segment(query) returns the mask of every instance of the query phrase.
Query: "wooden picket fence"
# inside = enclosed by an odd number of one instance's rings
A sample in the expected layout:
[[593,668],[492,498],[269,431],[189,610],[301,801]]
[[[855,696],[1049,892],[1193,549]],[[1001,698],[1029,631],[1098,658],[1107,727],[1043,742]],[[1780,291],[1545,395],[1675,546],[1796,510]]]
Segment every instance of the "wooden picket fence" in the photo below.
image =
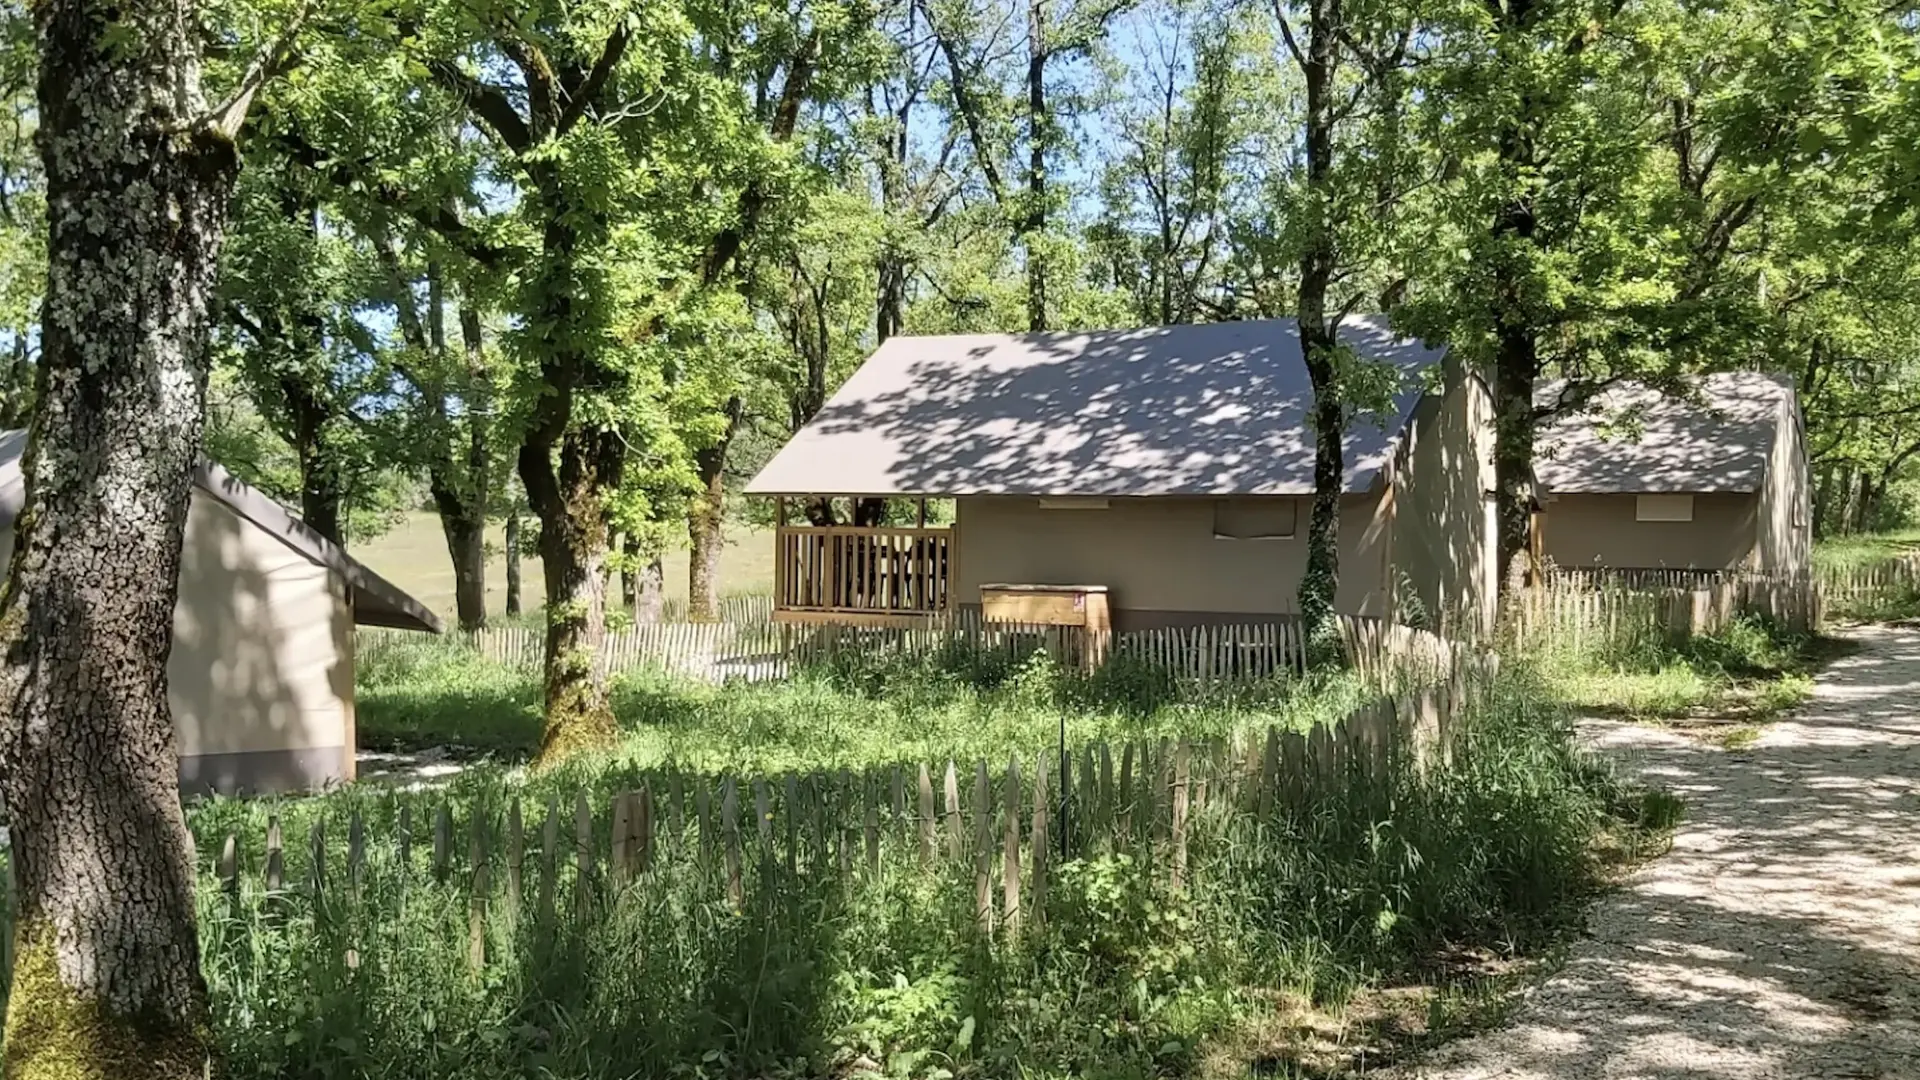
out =
[[1883,614],[1900,614],[1920,608],[1920,551],[1912,551],[1857,565],[1817,568],[1816,579],[1825,604],[1837,613],[1868,617]]
[[1568,634],[1578,638],[1599,631],[1616,636],[1642,630],[1676,644],[1698,636],[1715,634],[1743,616],[1758,616],[1801,633],[1815,632],[1824,617],[1821,591],[1810,577],[1775,576],[1728,572],[1635,571],[1631,572],[1556,571],[1546,583],[1526,589],[1509,604],[1510,618],[1523,639],[1550,634]]
[[[610,674],[649,667],[705,681],[782,679],[806,667],[831,663],[847,655],[931,654],[954,648],[1005,652],[1018,657],[1043,649],[1064,665],[1089,669],[1117,657],[1152,665],[1190,688],[1203,690],[1304,670],[1308,646],[1297,622],[1229,624],[1111,633],[1070,627],[984,622],[974,613],[911,629],[840,626],[798,627],[769,624],[669,623],[638,625],[608,632],[601,659]],[[1425,677],[1455,664],[1457,646],[1434,633],[1368,618],[1343,616],[1338,621],[1341,640],[1352,665],[1384,684],[1398,677]],[[536,672],[544,655],[544,635],[538,628],[508,627],[446,635],[457,647],[470,649],[488,660]],[[419,634],[368,627],[355,632],[357,655],[375,661],[388,651],[420,648]]]
[[885,865],[937,874],[969,890],[981,930],[1010,935],[1043,916],[1050,874],[1059,861],[1107,851],[1146,851],[1151,869],[1175,889],[1186,889],[1196,822],[1206,817],[1212,830],[1266,825],[1328,805],[1390,798],[1394,770],[1425,770],[1447,753],[1455,725],[1484,687],[1480,672],[1463,670],[1455,680],[1376,699],[1338,722],[1305,733],[1272,728],[1227,739],[1166,739],[1086,745],[1061,758],[1052,752],[998,762],[901,765],[864,771],[736,779],[660,770],[598,804],[583,793],[567,805],[553,800],[529,818],[518,799],[495,808],[467,809],[465,821],[444,801],[417,819],[403,802],[387,836],[373,837],[357,806],[343,822],[315,823],[296,851],[275,816],[260,837],[226,833],[207,865],[228,896],[259,888],[267,897],[308,895],[314,902],[355,894],[374,872],[405,887],[461,889],[468,900],[469,960],[483,968],[498,919],[596,919],[631,890],[645,890],[680,866],[736,911],[777,877],[877,875]]

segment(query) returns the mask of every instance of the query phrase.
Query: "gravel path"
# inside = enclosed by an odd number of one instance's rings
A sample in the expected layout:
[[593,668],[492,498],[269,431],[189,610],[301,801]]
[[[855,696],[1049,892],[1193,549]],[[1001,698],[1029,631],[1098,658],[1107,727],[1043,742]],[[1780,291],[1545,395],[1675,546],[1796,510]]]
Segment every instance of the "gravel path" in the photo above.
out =
[[1611,723],[1593,728],[1594,738],[1650,780],[1685,797],[1688,808],[1671,854],[1647,866],[1593,912],[1589,938],[1574,946],[1564,968],[1533,992],[1505,1028],[1451,1044],[1398,1075],[1429,1080],[1627,1080],[1765,1080],[1820,1077],[1835,1080],[1920,1080],[1920,628],[1866,627],[1855,632],[1863,648],[1820,674],[1813,699],[1793,716],[1777,722],[1747,751],[1725,751],[1656,729]]

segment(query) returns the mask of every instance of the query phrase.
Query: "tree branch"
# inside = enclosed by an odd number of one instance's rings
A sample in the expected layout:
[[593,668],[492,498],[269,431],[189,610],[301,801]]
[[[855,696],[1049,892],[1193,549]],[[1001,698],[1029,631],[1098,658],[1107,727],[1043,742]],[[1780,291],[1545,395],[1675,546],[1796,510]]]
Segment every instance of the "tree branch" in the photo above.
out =
[[236,139],[243,128],[254,99],[267,82],[285,70],[289,63],[294,42],[313,10],[316,0],[306,0],[274,41],[259,51],[249,63],[236,87],[227,100],[207,113],[196,126],[205,125],[229,139]]
[[[739,200],[737,221],[714,236],[701,260],[700,279],[702,287],[711,286],[724,274],[746,239],[757,226],[761,215],[771,198],[764,180],[757,177],[748,183]],[[817,34],[809,36],[793,57],[769,129],[770,138],[777,145],[789,142],[798,122],[801,104],[810,90],[819,42]]]
[[485,83],[467,74],[451,62],[441,59],[430,59],[425,63],[429,71],[442,85],[460,96],[469,109],[509,149],[517,153],[526,152],[532,145],[532,135],[527,124],[502,88]]
[[563,135],[572,129],[596,100],[622,59],[630,38],[628,26],[624,18],[610,35],[600,55],[596,60],[583,83],[573,92],[559,118],[557,132]]

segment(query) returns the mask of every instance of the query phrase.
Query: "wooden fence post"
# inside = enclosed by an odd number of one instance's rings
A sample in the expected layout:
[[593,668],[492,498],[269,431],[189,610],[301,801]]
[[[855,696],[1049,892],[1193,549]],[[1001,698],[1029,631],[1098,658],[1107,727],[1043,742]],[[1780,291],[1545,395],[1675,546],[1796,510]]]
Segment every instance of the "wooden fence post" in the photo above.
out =
[[576,873],[575,899],[578,916],[584,924],[592,912],[593,876],[595,856],[592,807],[584,790],[577,796],[575,809]]
[[974,853],[977,924],[982,933],[992,933],[993,909],[991,893],[991,820],[993,816],[988,768],[984,758],[977,765],[974,799],[972,809],[975,819]]
[[630,816],[635,832],[635,876],[643,875],[650,871],[653,862],[656,810],[650,781],[644,781],[638,795],[637,807]]
[[920,863],[923,869],[931,865],[934,842],[934,800],[931,779],[927,766],[922,762],[918,768],[919,847]]
[[443,802],[436,811],[433,836],[432,871],[436,880],[443,883],[449,871],[450,861],[450,848],[451,814],[448,806]]
[[347,869],[349,888],[353,899],[357,902],[360,897],[365,871],[365,837],[363,820],[359,808],[355,807],[350,813],[348,837]]
[[[238,841],[236,833],[230,832],[225,836],[217,865],[216,873],[224,890],[231,899],[237,899],[239,887],[238,858]],[[10,932],[0,936],[10,948],[12,934]],[[7,874],[11,875],[11,853],[7,861]],[[8,907],[9,915],[12,907]],[[11,970],[9,965],[5,970]]]
[[1043,752],[1036,768],[1034,786],[1031,837],[1032,861],[1031,884],[1031,909],[1030,922],[1036,930],[1044,927],[1049,866],[1051,855],[1049,847],[1048,782],[1045,753]]
[[471,825],[470,856],[471,883],[469,909],[469,966],[476,974],[484,968],[486,954],[485,941],[486,911],[489,881],[485,814],[476,809],[473,814]]
[[1172,884],[1176,891],[1184,889],[1187,869],[1187,835],[1190,793],[1190,742],[1183,737],[1178,743],[1173,768],[1171,835],[1173,853]]
[[721,828],[724,835],[727,890],[730,905],[738,912],[742,907],[744,896],[741,872],[740,832],[738,818],[739,812],[737,783],[731,776],[723,781],[723,798],[721,814]]
[[608,874],[613,892],[616,897],[627,886],[631,843],[630,799],[626,793],[616,792],[611,796],[610,807],[611,832]]
[[1022,784],[1018,754],[1010,758],[1006,777],[1003,864],[1003,899],[1004,923],[1009,941],[1017,937],[1021,918],[1021,863],[1020,856],[1022,808]]
[[282,847],[282,833],[277,815],[270,815],[268,824],[265,872],[265,883],[268,894],[280,893],[283,885],[284,859]]
[[557,887],[559,832],[558,803],[556,798],[549,797],[542,829],[541,873],[539,887],[538,916],[540,927],[551,928],[555,919],[555,895]]
[[945,801],[949,854],[952,861],[956,863],[961,862],[963,841],[962,820],[959,805],[959,791],[955,763],[950,759],[945,772],[943,792]]
[[412,832],[411,809],[409,805],[403,804],[400,808],[397,826],[397,860],[399,872],[403,880],[409,875]]
[[506,826],[507,832],[505,848],[506,870],[506,902],[510,916],[517,917],[522,903],[522,881],[524,850],[524,831],[520,799],[516,797],[510,802]]

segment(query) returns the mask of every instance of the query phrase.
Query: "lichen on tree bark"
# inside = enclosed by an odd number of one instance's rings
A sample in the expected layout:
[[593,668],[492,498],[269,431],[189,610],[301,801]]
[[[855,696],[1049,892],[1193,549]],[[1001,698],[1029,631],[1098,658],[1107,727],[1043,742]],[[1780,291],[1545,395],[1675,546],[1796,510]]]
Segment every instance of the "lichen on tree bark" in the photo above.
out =
[[18,522],[9,582],[0,597],[0,709],[0,759],[18,892],[16,981],[8,1006],[3,1073],[20,1078],[182,1079],[202,1076],[211,1053],[194,915],[192,846],[180,804],[166,673],[190,482],[202,432],[211,290],[237,158],[222,125],[211,122],[198,85],[198,21],[193,5],[46,0],[33,6],[41,53],[38,102],[49,228],[39,401],[23,464],[27,509]]

